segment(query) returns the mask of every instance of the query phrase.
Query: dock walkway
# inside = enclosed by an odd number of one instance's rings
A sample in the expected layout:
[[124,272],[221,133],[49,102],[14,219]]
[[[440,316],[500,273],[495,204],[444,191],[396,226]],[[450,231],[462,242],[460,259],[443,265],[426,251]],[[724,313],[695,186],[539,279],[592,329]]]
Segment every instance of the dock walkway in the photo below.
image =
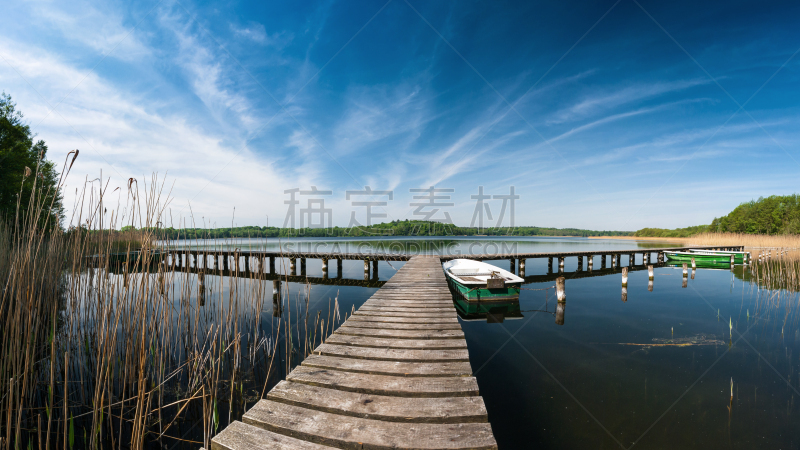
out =
[[233,422],[211,441],[211,450],[247,450],[273,448],[312,449],[340,448],[369,449],[497,449],[484,403],[472,372],[466,343],[438,256],[414,256],[322,344],[259,402],[244,414],[242,422]]

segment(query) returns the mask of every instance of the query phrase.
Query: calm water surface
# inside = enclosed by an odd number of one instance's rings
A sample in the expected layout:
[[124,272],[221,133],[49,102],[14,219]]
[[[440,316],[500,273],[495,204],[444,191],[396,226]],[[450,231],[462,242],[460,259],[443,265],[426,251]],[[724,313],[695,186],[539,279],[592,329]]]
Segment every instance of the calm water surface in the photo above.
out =
[[[552,281],[525,285],[519,300],[523,318],[494,323],[462,320],[472,364],[500,448],[731,448],[800,449],[800,332],[798,326],[798,298],[795,293],[761,289],[749,281],[749,270],[699,270],[683,289],[681,269],[659,266],[650,292],[646,271],[630,273],[627,301],[622,302],[620,274],[566,280],[567,299],[563,325],[556,324],[554,290],[539,290],[553,285]],[[446,254],[481,253],[496,246],[518,252],[541,252],[636,248],[670,246],[666,243],[570,238],[449,238],[445,239],[355,239],[229,240],[227,246],[248,249],[311,251],[345,251],[384,252],[393,250]],[[324,310],[337,293],[342,312],[359,307],[377,289],[357,287],[312,285],[309,311]],[[344,278],[363,278],[363,264],[359,261],[344,261]],[[378,272],[381,280],[389,279],[403,263],[381,261]],[[527,261],[526,275],[546,274],[547,259]],[[321,261],[307,261],[307,276],[321,276]],[[190,243],[195,248],[220,247],[219,243],[204,241]],[[289,298],[306,287],[290,283]],[[576,259],[567,259],[566,272],[575,270]],[[507,270],[508,260],[489,261]],[[593,267],[600,268],[599,257]]]

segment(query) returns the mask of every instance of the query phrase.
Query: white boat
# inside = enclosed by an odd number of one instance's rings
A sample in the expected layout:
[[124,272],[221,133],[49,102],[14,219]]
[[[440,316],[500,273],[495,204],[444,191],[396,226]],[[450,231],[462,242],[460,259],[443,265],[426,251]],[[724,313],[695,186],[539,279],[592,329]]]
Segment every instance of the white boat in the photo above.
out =
[[468,301],[506,301],[518,299],[521,285],[525,280],[504,269],[480,261],[465,259],[455,259],[442,264],[452,290]]

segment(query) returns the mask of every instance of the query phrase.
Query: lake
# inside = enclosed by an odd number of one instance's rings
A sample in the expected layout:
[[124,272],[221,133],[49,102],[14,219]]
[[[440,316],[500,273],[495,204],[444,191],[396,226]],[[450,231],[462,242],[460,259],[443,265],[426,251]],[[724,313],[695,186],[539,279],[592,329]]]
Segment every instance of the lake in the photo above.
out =
[[[562,325],[556,324],[553,282],[524,284],[520,299],[521,317],[514,320],[462,320],[472,364],[500,448],[708,448],[800,448],[800,332],[797,294],[784,289],[766,289],[752,281],[749,268],[739,266],[732,270],[699,269],[683,288],[680,267],[656,267],[651,291],[646,270],[630,273],[626,301],[622,301],[620,274],[572,279],[569,273],[576,269],[576,258],[566,259],[566,306]],[[238,248],[245,250],[400,252],[464,255],[490,252],[492,248],[523,253],[610,250],[663,247],[675,244],[613,239],[551,238],[454,238],[434,239],[381,237],[365,239],[232,240],[224,242],[179,242],[192,248]],[[354,286],[310,285],[308,312],[325,316],[336,298],[341,314],[356,309],[378,289]],[[343,261],[343,278],[363,278],[362,261]],[[528,259],[525,275],[547,274],[547,259]],[[389,279],[404,262],[379,262],[378,275],[381,280]],[[307,260],[307,277],[322,277],[320,260]],[[309,291],[305,284],[289,283],[287,299]],[[486,261],[508,270],[508,260]],[[299,304],[291,314],[303,316],[305,305]],[[280,273],[288,272],[287,261],[279,261]],[[265,318],[274,316],[266,305]]]

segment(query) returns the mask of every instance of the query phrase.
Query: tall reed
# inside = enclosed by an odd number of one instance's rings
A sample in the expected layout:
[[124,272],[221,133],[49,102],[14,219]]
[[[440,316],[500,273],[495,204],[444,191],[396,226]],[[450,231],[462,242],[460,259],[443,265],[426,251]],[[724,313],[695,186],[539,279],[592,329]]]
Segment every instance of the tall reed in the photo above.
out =
[[[139,448],[183,445],[188,448],[209,447],[210,439],[254,403],[333,330],[334,320],[324,321],[318,311],[313,327],[309,323],[307,292],[295,298],[295,313],[264,319],[266,298],[273,293],[263,273],[241,278],[217,265],[211,269],[207,255],[200,274],[167,254],[169,242],[160,239],[159,228],[167,221],[169,200],[164,185],[155,176],[140,189],[136,180],[129,180],[124,202],[111,203],[108,185],[85,184],[77,198],[68,229],[44,233],[41,223],[49,205],[37,204],[12,224],[0,225],[0,449]],[[125,235],[115,230],[130,224],[142,231]],[[279,310],[289,300],[287,278]],[[229,246],[226,241],[212,241],[212,250]],[[234,265],[238,268],[241,257],[237,255]],[[317,326],[325,332],[317,336]]]

